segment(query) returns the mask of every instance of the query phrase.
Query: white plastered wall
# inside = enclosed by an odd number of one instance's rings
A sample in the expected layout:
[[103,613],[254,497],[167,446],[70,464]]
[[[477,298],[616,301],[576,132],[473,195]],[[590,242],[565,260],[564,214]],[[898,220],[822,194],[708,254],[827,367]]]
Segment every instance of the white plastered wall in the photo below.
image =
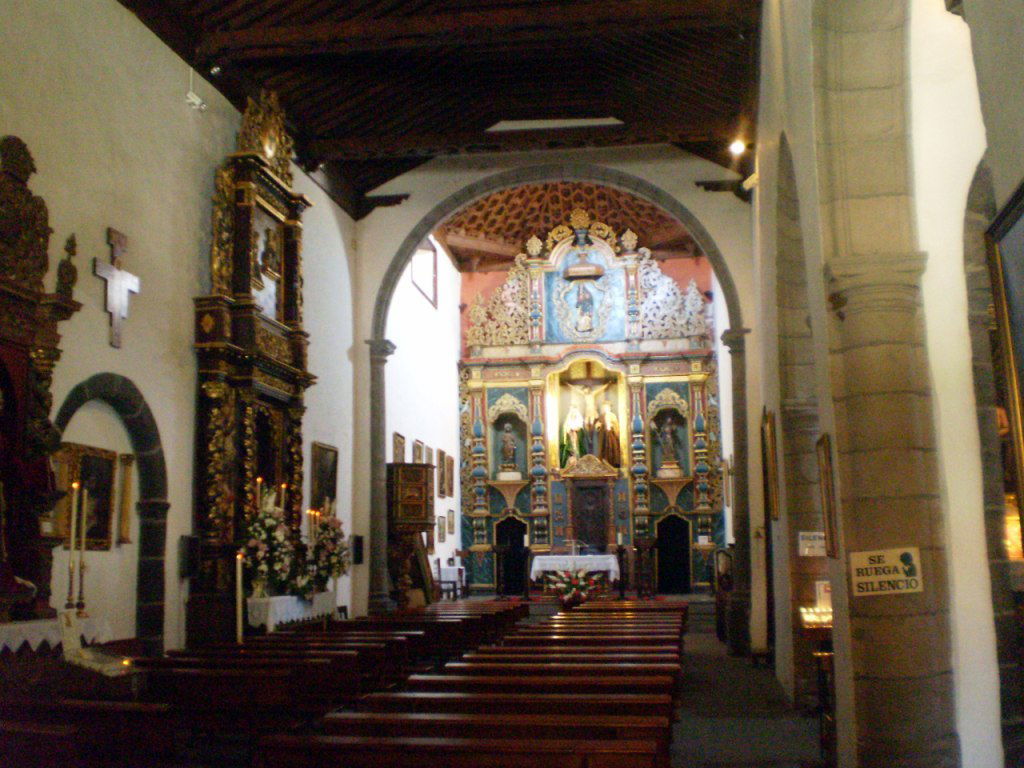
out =
[[910,52],[912,149],[915,211],[920,249],[928,256],[922,283],[944,515],[948,550],[952,645],[957,721],[963,765],[969,768],[1000,768],[1003,764],[1000,731],[999,682],[991,589],[985,540],[981,456],[975,402],[964,261],[963,225],[968,191],[986,146],[971,48],[970,31],[962,19],[946,12],[943,0],[915,0],[911,3]]
[[[411,461],[413,441],[419,440],[434,451],[434,464],[438,463],[438,450],[444,450],[458,465],[460,432],[458,389],[459,385],[458,362],[460,354],[460,296],[461,276],[443,249],[437,247],[437,307],[433,306],[413,283],[410,263],[397,285],[388,316],[387,338],[396,344],[396,351],[389,359],[385,370],[386,382],[387,456],[392,462],[392,434],[397,431],[406,438],[405,461]],[[436,529],[434,533],[435,550],[430,559],[432,567],[438,558],[443,566],[460,546],[460,504],[458,488],[453,495],[441,499],[435,474],[435,515],[446,517],[455,513],[456,521],[453,534],[446,533],[443,544]],[[459,483],[459,473],[456,469],[454,482]]]
[[[74,385],[99,372],[112,372],[133,380],[149,404],[159,429],[167,466],[169,503],[165,573],[165,643],[169,648],[183,644],[186,583],[177,577],[178,538],[192,530],[192,481],[196,368],[192,348],[193,298],[208,292],[208,259],[214,170],[234,147],[240,114],[198,75],[193,86],[209,107],[201,113],[186,106],[188,66],[115,0],[77,0],[67,4],[42,0],[12,0],[5,5],[0,41],[4,62],[0,85],[0,133],[19,135],[31,149],[39,170],[29,185],[49,206],[51,228],[49,290],[65,238],[74,231],[78,241],[76,298],[84,308],[61,327],[63,356],[56,368],[53,387],[54,413]],[[311,335],[310,369],[320,380],[308,396],[305,437],[339,446],[342,499],[350,499],[352,338],[351,279],[347,259],[352,221],[298,171],[295,187],[313,200],[304,235],[306,326]],[[114,227],[129,237],[124,267],[140,277],[142,291],[132,298],[121,350],[108,346],[108,316],[103,310],[105,283],[92,275],[92,258],[109,259],[105,228]],[[135,575],[99,573],[106,569],[135,569],[134,557],[127,552],[95,557],[86,584],[88,601],[91,584],[110,584],[117,594],[96,596],[95,612],[109,604],[117,634],[134,625]],[[68,440],[128,451],[127,437],[117,417],[98,406],[86,406],[69,425]],[[65,581],[52,598],[63,606]],[[346,504],[341,505],[346,530],[352,530]]]
[[[470,184],[500,172],[533,166],[564,163],[568,168],[582,164],[601,166],[636,176],[675,197],[700,221],[725,257],[739,296],[744,318],[749,326],[753,313],[754,286],[751,265],[751,208],[729,193],[706,192],[695,186],[696,180],[736,178],[723,168],[670,147],[643,148],[462,157],[434,160],[374,190],[379,194],[407,193],[411,196],[397,207],[379,208],[357,224],[358,249],[356,339],[370,339],[374,307],[383,276],[406,236],[437,205]],[[369,408],[356,414],[356,482],[353,509],[358,531],[368,531],[369,525]],[[761,406],[758,395],[756,350],[749,349],[756,329],[748,337],[748,442],[755,447]],[[369,402],[369,355],[361,349],[356,356],[356,402]],[[755,624],[764,625],[764,581],[761,567],[761,582],[754,585]],[[760,477],[760,459],[756,450],[750,450],[750,477]],[[758,483],[751,483],[751,509],[760,505]],[[354,605],[365,607],[365,582],[353,597]]]

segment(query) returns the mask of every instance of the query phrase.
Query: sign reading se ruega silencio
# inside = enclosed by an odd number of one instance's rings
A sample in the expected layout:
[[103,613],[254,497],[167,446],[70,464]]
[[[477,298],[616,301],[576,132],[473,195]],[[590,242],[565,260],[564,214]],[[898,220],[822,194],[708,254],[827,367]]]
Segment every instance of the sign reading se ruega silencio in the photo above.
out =
[[895,549],[881,550],[850,553],[850,564],[853,596],[871,596],[918,593],[923,591],[923,576],[921,572],[919,547],[903,547]]

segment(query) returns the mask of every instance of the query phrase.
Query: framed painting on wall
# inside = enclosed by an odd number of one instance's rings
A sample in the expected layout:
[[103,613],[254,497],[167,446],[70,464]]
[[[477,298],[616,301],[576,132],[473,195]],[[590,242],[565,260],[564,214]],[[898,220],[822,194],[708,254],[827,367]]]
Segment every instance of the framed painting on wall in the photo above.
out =
[[395,432],[393,433],[392,456],[392,462],[397,463],[405,463],[405,437],[399,433]]
[[[110,550],[112,545],[116,494],[115,485],[118,454],[114,451],[73,443],[64,443],[53,457],[57,486],[60,490],[70,491],[71,482],[79,481],[82,490],[79,525],[84,518],[86,529],[86,548],[90,550]],[[70,492],[56,504],[54,511],[55,532],[65,538],[65,546],[69,545],[70,527]]]
[[434,463],[434,449],[430,447],[424,447],[424,463],[431,465],[435,464]]
[[312,445],[312,453],[311,460],[312,468],[310,506],[314,509],[323,510],[327,503],[335,500],[337,493],[337,480],[338,448],[315,442]]
[[440,514],[437,518],[437,539],[438,543],[444,543],[446,539],[446,529],[447,531],[446,517]]
[[[994,357],[996,378],[996,396],[1001,435],[1004,489],[1008,502],[1007,506],[1012,515],[1012,495],[1021,500],[1024,489],[1024,406],[1021,387],[1024,382],[1024,183],[1022,183],[996,217],[986,233],[988,261],[998,335]],[[1018,516],[1024,520],[1024,505],[1018,504]]]
[[445,458],[445,474],[446,486],[449,497],[454,497],[455,486],[454,481],[455,458],[448,454]]
[[423,463],[424,459],[424,449],[425,447],[423,442],[419,440],[414,440],[412,448],[412,463]]
[[439,497],[444,498],[450,495],[448,489],[446,482],[445,465],[447,456],[445,452],[439,449],[438,452],[436,472],[437,470],[437,485]]
[[410,275],[413,284],[433,307],[437,308],[437,252],[433,243],[428,238],[414,253],[410,262]]
[[454,535],[455,531],[455,515],[453,510],[449,510],[447,517],[447,533],[450,535]]
[[779,502],[778,463],[775,416],[774,412],[764,408],[762,419],[762,449],[763,471],[765,490],[765,501],[771,520],[778,520],[780,515]]

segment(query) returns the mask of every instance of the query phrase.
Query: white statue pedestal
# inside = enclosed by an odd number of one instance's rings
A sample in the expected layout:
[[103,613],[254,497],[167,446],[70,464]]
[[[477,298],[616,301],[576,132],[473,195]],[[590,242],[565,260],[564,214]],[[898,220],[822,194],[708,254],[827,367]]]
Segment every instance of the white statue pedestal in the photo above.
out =
[[500,482],[507,481],[522,481],[522,473],[517,470],[506,470],[497,472],[496,480]]
[[682,469],[676,461],[667,461],[656,471],[656,477],[670,479],[674,479],[683,477]]

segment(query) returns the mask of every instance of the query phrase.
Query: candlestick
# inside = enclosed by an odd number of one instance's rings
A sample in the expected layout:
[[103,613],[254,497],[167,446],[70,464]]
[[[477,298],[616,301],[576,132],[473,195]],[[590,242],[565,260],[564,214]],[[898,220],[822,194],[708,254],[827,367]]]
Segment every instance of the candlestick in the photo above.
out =
[[283,514],[287,511],[287,498],[288,484],[283,482],[280,486],[281,494],[281,508]]
[[78,493],[80,484],[76,481],[71,484],[70,523],[70,529],[68,553],[68,588],[65,609],[70,609],[74,607],[74,556],[77,537]]
[[80,616],[84,614],[85,605],[84,596],[84,553],[86,546],[86,542],[88,523],[88,514],[89,498],[88,489],[82,488],[82,501],[80,507],[80,542],[78,576],[78,599],[76,603],[76,607]]
[[243,610],[243,552],[239,551],[236,556],[236,642],[241,645],[244,641]]
[[261,509],[263,501],[262,498],[262,491],[263,479],[260,475],[256,479],[256,491],[257,509]]

